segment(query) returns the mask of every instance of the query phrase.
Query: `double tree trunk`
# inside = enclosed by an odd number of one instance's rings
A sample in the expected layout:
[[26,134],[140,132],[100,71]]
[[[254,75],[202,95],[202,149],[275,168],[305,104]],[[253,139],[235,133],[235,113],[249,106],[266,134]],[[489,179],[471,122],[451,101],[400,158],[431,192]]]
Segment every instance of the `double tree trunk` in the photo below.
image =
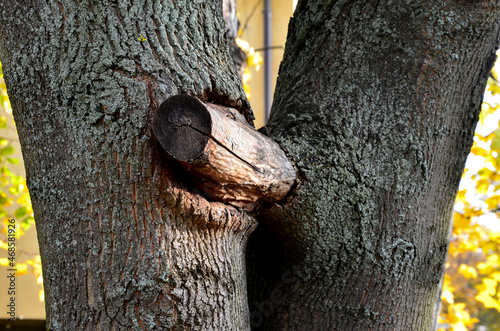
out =
[[248,236],[256,226],[256,215],[223,202],[212,201],[190,181],[190,174],[163,150],[152,131],[152,117],[159,104],[174,94],[190,94],[204,101],[238,109],[250,123],[253,117],[228,51],[222,1],[112,0],[76,2],[71,0],[0,1],[0,54],[20,136],[38,232],[44,272],[48,326],[52,330],[250,330],[250,325],[261,330],[429,330],[443,268],[453,200],[471,140],[487,75],[493,63],[499,35],[500,7],[493,1],[426,0],[408,1],[300,1],[291,26],[270,123],[270,135],[278,141],[298,167],[300,182],[293,196],[280,203],[268,203],[258,217],[260,224],[249,246],[249,309],[247,303],[245,248]]

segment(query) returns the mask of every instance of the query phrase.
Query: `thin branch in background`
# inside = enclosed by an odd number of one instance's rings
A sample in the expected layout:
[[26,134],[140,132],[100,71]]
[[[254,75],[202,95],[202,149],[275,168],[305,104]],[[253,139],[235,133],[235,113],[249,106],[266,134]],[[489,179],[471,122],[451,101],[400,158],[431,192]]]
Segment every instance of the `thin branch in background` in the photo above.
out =
[[242,34],[245,31],[248,25],[250,19],[251,19],[258,7],[263,1],[264,0],[261,0],[257,2],[252,9],[249,15],[246,19],[242,29],[241,28]]
[[263,51],[269,49],[280,49],[284,50],[285,48],[284,46],[278,45],[276,46],[264,47],[256,49],[255,48],[255,52]]

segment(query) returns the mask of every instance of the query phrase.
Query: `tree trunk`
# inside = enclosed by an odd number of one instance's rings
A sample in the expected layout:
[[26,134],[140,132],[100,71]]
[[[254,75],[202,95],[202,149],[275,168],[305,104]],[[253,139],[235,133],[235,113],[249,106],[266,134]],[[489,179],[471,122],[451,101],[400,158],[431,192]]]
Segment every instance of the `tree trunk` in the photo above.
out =
[[249,290],[252,327],[262,330],[430,330],[433,317],[433,309],[443,272],[448,243],[447,237],[454,199],[467,155],[469,151],[487,77],[493,63],[499,35],[500,9],[497,1],[300,1],[290,24],[284,59],[281,65],[269,126],[270,134],[292,155],[302,174],[302,183],[287,204],[269,209],[259,217],[260,224],[250,241]]
[[251,122],[253,118],[228,51],[221,1],[104,0],[81,3],[69,0],[25,1],[0,1],[0,53],[20,135],[37,225],[44,272],[48,326],[51,330],[248,330],[251,322],[257,330],[425,330],[430,327],[447,246],[447,231],[454,197],[477,118],[486,77],[493,62],[499,34],[500,7],[488,1],[301,1],[291,25],[270,124],[271,135],[283,145],[299,167],[301,184],[284,205],[272,204],[259,217],[261,225],[253,240],[249,271],[251,316],[247,306],[244,256],[247,237],[255,226],[255,219],[243,210],[207,199],[201,190],[190,184],[188,173],[167,155],[152,132],[151,119],[158,105],[172,95],[189,94],[210,102],[236,108]]
[[143,0],[121,1],[12,1],[0,1],[0,53],[22,145],[29,187],[35,213],[43,266],[48,329],[60,330],[249,330],[244,255],[247,237],[256,224],[252,217],[234,207],[205,199],[201,193],[185,181],[186,174],[174,166],[152,134],[151,125],[152,112],[162,101],[175,94],[187,93],[208,101],[238,108],[250,122],[253,118],[228,50],[221,1],[155,1]]

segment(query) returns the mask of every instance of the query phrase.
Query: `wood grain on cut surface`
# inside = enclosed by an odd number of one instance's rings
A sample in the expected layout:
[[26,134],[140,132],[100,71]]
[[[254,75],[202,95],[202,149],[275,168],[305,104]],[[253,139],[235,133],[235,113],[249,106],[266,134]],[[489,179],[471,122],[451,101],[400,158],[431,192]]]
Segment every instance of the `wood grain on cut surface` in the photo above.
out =
[[295,183],[297,173],[283,151],[274,141],[258,132],[246,123],[245,118],[234,109],[218,105],[202,102],[193,97],[185,95],[178,95],[168,99],[160,105],[153,118],[153,130],[160,143],[167,153],[182,164],[194,177],[194,181],[207,197],[251,210],[262,201],[278,202],[284,199]]

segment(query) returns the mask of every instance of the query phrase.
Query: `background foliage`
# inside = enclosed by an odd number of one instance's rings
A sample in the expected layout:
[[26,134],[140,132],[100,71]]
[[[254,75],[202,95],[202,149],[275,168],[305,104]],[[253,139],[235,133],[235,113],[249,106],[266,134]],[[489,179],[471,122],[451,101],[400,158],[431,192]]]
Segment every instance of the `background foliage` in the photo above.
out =
[[[8,133],[9,121],[12,121],[12,111],[6,89],[2,68],[0,62],[0,250],[4,250],[5,254],[0,255],[5,257],[0,258],[0,266],[3,268],[13,268],[17,269],[16,275],[22,275],[32,271],[35,275],[38,283],[42,286],[42,271],[41,267],[40,256],[28,256],[19,254],[22,249],[16,244],[16,256],[15,259],[8,257],[7,252],[8,247],[7,242],[7,221],[12,218],[16,220],[16,243],[18,243],[18,239],[34,224],[34,217],[29,194],[24,176],[18,174],[13,170],[13,166],[19,164],[19,160],[11,156],[15,151],[12,143],[17,137],[9,137]],[[39,295],[39,299],[43,301],[43,289],[40,289]],[[24,260],[20,260],[19,257],[24,257]],[[11,126],[14,127],[13,122]]]

